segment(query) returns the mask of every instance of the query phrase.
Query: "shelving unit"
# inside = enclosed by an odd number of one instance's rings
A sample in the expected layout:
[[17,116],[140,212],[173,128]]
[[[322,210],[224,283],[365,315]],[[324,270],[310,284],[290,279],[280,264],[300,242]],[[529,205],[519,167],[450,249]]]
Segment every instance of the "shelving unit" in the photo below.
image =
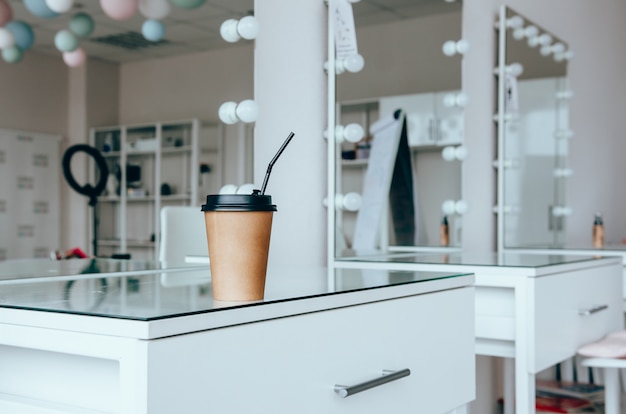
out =
[[[95,127],[90,130],[90,143],[101,151],[109,167],[109,175],[105,192],[98,199],[96,219],[97,255],[102,256],[124,253],[130,253],[132,258],[153,260],[157,258],[160,240],[160,209],[172,205],[200,205],[205,194],[218,191],[222,184],[223,125],[204,123],[197,119],[179,121],[159,122],[148,124]],[[95,183],[99,174],[93,161],[90,168],[90,182]],[[202,171],[210,171],[201,174],[201,164],[207,165]],[[93,228],[90,240],[94,239]]]

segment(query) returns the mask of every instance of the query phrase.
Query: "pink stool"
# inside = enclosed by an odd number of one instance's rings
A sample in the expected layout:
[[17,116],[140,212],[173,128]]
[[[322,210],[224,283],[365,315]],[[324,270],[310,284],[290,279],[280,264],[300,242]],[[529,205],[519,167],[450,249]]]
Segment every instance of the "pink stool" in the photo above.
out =
[[619,368],[626,368],[626,330],[611,333],[601,340],[596,342],[585,345],[578,350],[578,354],[584,358],[581,363],[584,366],[601,369],[603,372],[605,392],[605,414],[620,414],[620,384],[618,372]]

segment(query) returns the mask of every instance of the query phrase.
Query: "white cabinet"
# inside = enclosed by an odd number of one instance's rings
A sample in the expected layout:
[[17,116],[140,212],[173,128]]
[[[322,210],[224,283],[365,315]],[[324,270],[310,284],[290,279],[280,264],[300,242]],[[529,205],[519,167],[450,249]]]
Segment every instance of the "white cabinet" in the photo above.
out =
[[[343,413],[347,414],[392,413],[446,413],[474,399],[473,321],[471,312],[462,312],[473,307],[473,288],[458,289],[344,308],[152,341],[148,345],[150,375],[148,413],[195,412],[210,400],[211,411],[225,413]],[[384,370],[397,371],[409,369],[409,376],[342,398],[334,392],[334,385],[352,386],[381,377]],[[437,315],[433,319],[424,315]]]
[[[166,273],[128,272],[76,276],[70,280],[75,288],[71,302],[65,298],[69,279],[50,277],[31,283],[4,281],[0,315],[0,413],[78,414],[87,412],[133,414],[210,413],[325,413],[334,414],[413,413],[444,414],[463,407],[475,397],[474,294],[473,275],[444,273],[335,270],[300,267],[269,268],[264,302],[222,303],[213,300],[205,269],[180,269]],[[410,374],[342,398],[335,390],[335,386],[354,386],[381,377],[386,370]],[[137,282],[135,290],[127,283],[131,278]]]
[[[200,197],[210,192],[217,192],[222,184],[221,169],[221,157],[223,141],[222,126],[215,124],[205,124],[196,119],[182,121],[92,128],[90,132],[91,144],[103,153],[109,168],[108,182],[104,194],[98,198],[95,232],[97,240],[97,255],[102,256],[130,253],[132,258],[155,259],[158,254],[160,234],[159,213],[162,207],[172,205],[201,205]],[[95,183],[99,178],[95,163],[91,162],[91,182]]]

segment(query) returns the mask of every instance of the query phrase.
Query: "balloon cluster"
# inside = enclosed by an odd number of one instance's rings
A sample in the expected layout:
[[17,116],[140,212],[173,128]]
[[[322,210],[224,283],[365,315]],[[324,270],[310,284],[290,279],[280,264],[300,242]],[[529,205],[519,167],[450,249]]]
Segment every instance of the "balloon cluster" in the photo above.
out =
[[[170,13],[170,2],[179,8],[188,9],[194,9],[201,6],[207,0],[99,0],[100,6],[105,15],[112,19],[120,21],[131,19],[138,11],[146,18],[142,26],[141,32],[145,39],[154,42],[162,40],[165,34],[165,27],[161,20]],[[31,26],[22,20],[14,20],[13,11],[7,0],[0,0],[0,45],[3,60],[10,63],[16,63],[21,60],[25,51],[32,47],[35,37]],[[80,46],[80,41],[90,35],[94,29],[94,22],[91,16],[86,13],[78,12],[71,17],[68,28],[57,32],[54,39],[55,47],[62,53],[64,62],[71,67],[77,67],[85,63],[87,56],[85,52]],[[54,18],[71,10],[74,5],[74,0],[22,0],[28,11],[37,17],[45,19]]]

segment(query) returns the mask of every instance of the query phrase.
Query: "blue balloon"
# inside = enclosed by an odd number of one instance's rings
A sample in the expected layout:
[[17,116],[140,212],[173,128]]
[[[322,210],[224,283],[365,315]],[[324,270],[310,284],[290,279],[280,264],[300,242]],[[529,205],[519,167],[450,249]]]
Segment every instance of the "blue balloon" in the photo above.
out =
[[15,45],[8,48],[3,49],[2,52],[2,59],[8,63],[15,63],[20,62],[23,56],[22,51]]
[[163,23],[157,20],[149,19],[144,22],[142,26],[142,33],[145,39],[150,41],[155,42],[162,40],[164,36],[165,32],[165,27]]
[[54,39],[54,42],[57,49],[62,52],[71,52],[77,49],[79,45],[79,41],[75,34],[68,30],[62,30],[57,32]]
[[9,30],[13,35],[15,40],[15,44],[23,51],[27,50],[33,45],[35,38],[34,33],[30,25],[22,21],[18,20],[13,20],[5,25],[5,28]]
[[89,14],[83,13],[76,13],[71,19],[69,23],[70,32],[71,31],[79,37],[83,38],[89,36],[93,32],[94,28],[94,23],[93,19]]
[[47,4],[45,0],[23,0],[25,7],[34,15],[41,18],[52,18],[58,16],[59,14],[50,9]]

